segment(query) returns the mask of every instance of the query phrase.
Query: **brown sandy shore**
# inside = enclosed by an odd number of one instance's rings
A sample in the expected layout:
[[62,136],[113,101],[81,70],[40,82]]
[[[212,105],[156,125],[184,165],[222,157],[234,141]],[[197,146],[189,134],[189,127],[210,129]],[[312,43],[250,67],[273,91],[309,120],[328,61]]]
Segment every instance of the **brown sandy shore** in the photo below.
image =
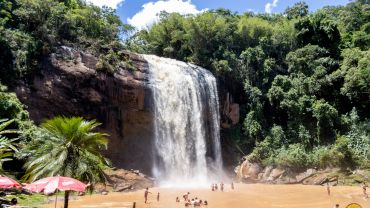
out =
[[[78,198],[70,202],[70,208],[126,208],[125,202],[136,202],[136,208],[180,208],[185,207],[183,203],[176,203],[174,199],[178,196],[180,197],[188,191],[191,193],[190,198],[198,197],[209,202],[208,208],[267,208],[271,207],[282,208],[333,208],[336,203],[340,204],[340,208],[344,208],[351,203],[358,203],[364,208],[370,208],[370,199],[364,199],[362,196],[362,191],[361,187],[353,187],[343,186],[331,187],[331,196],[328,196],[325,186],[293,185],[275,185],[253,184],[236,184],[233,192],[227,184],[225,192],[213,192],[209,189],[182,189],[154,188],[150,189],[151,193],[148,204],[144,204],[143,199],[143,191],[132,192],[128,193],[110,193],[107,195],[89,195]],[[156,201],[156,193],[160,191],[160,202]],[[44,207],[51,208],[55,206],[51,204]],[[63,202],[59,202],[57,207],[61,207]]]

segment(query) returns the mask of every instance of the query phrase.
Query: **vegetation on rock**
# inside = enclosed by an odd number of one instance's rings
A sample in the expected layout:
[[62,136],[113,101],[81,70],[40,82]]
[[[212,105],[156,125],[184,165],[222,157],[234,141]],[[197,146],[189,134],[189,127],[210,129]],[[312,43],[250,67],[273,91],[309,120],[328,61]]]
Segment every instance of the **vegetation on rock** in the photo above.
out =
[[[256,14],[252,13],[238,14],[222,9],[206,11],[194,16],[187,15],[160,13],[160,21],[147,30],[138,31],[122,44],[122,34],[134,28],[123,24],[113,10],[106,7],[100,8],[79,0],[0,0],[0,83],[15,87],[19,81],[27,82],[31,76],[40,72],[43,59],[54,52],[58,46],[66,46],[84,50],[98,57],[97,70],[113,73],[121,67],[132,68],[123,50],[129,50],[141,53],[150,53],[193,63],[209,69],[216,75],[221,86],[233,94],[236,102],[240,104],[243,122],[222,131],[224,139],[234,140],[240,151],[247,153],[250,160],[266,165],[273,165],[285,168],[298,169],[313,167],[370,168],[370,62],[370,5],[368,0],[355,0],[345,6],[325,7],[313,13],[309,13],[307,3],[300,2],[287,9],[284,14]],[[0,151],[2,159],[10,159],[16,148],[10,148],[17,144],[16,162],[28,161],[25,165],[27,172],[25,178],[34,179],[45,176],[61,174],[92,182],[104,180],[103,168],[108,164],[98,151],[106,145],[105,134],[90,132],[99,124],[85,121],[81,118],[70,118],[57,117],[44,123],[41,128],[35,126],[29,117],[26,107],[4,86],[0,84],[0,119],[9,119],[2,130],[16,129],[17,131],[0,137]]]
[[218,77],[219,83],[230,91],[242,108],[244,122],[242,127],[238,126],[223,131],[223,136],[229,139],[234,139],[243,152],[248,152],[251,160],[267,165],[274,165],[286,168],[300,169],[310,167],[326,167],[339,166],[345,168],[370,167],[369,135],[370,79],[370,34],[369,30],[370,12],[369,1],[357,0],[343,6],[329,6],[309,14],[307,3],[300,2],[286,9],[285,13],[272,15],[248,13],[238,14],[222,9],[207,11],[195,16],[161,13],[161,20],[149,29],[140,31],[128,40],[126,46],[140,53],[151,53],[194,63],[209,69]]

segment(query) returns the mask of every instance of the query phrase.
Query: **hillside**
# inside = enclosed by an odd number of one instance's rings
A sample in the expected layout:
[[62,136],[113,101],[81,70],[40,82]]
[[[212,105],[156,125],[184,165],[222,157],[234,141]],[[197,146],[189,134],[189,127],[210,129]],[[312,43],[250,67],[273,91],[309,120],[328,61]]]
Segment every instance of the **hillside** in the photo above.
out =
[[[17,129],[18,133],[10,134],[7,138],[19,138],[16,143],[20,149],[10,162],[4,162],[4,169],[23,175],[22,165],[29,155],[29,145],[44,133],[37,125],[45,119],[60,115],[85,117],[103,122],[102,130],[111,134],[110,148],[107,154],[115,165],[124,167],[126,161],[135,162],[136,156],[128,159],[132,152],[120,155],[127,142],[119,141],[123,134],[130,134],[125,138],[147,137],[147,127],[150,123],[149,103],[145,101],[145,64],[127,52],[158,55],[196,64],[208,69],[216,76],[221,100],[221,137],[226,165],[232,166],[245,155],[248,161],[264,166],[272,166],[297,171],[313,168],[323,169],[337,167],[343,170],[370,169],[370,64],[370,5],[368,0],[356,0],[345,6],[323,8],[313,13],[309,13],[307,4],[300,2],[286,9],[285,13],[272,15],[251,13],[239,14],[223,9],[206,11],[196,16],[160,13],[161,21],[147,30],[137,31],[121,22],[113,9],[96,7],[79,0],[0,0],[0,119],[14,119],[7,129]],[[119,38],[128,32],[135,33],[124,41]],[[53,96],[48,95],[51,88],[55,89]],[[120,129],[123,124],[135,124],[126,126],[124,130]],[[141,168],[142,163],[134,167]]]

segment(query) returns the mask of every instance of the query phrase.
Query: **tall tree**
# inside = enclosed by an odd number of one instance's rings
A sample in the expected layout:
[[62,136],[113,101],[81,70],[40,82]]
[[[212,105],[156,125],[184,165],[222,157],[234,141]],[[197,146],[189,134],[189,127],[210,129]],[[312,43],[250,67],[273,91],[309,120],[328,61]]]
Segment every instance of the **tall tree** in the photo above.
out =
[[302,17],[307,16],[309,12],[308,10],[308,6],[306,2],[301,1],[296,3],[291,7],[288,7],[285,11],[284,13],[286,14],[288,19],[290,19]]

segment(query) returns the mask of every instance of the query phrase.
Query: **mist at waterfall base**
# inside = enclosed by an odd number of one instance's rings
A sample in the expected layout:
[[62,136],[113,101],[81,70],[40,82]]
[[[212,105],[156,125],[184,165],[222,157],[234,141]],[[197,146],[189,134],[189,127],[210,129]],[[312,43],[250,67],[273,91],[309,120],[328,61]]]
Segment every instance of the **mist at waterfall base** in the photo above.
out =
[[158,185],[164,187],[208,187],[213,183],[220,182],[223,176],[220,137],[220,121],[218,96],[216,78],[208,71],[200,67],[171,59],[158,57],[153,55],[143,55],[144,59],[148,62],[150,76],[149,80],[153,95],[154,129],[154,139],[153,156],[154,154],[153,174]]

